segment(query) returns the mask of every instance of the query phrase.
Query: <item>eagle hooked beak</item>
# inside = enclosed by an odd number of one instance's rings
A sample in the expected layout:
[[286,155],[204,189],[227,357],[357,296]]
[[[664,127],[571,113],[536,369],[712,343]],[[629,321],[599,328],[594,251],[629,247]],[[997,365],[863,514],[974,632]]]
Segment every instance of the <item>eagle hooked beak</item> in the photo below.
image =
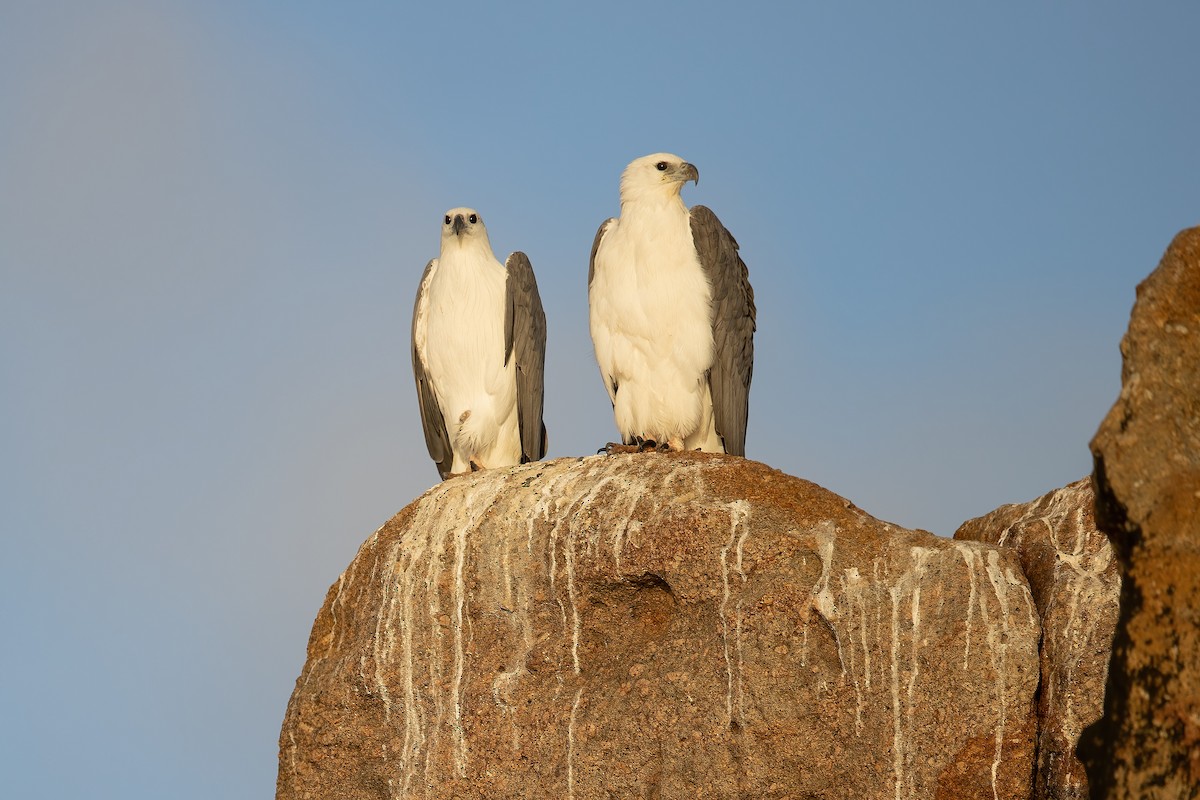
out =
[[452,225],[452,233],[457,236],[462,234],[462,232],[467,228],[466,223],[462,214],[455,214]]
[[699,177],[698,168],[694,165],[684,161],[680,166],[681,182],[685,183],[690,180],[697,186]]

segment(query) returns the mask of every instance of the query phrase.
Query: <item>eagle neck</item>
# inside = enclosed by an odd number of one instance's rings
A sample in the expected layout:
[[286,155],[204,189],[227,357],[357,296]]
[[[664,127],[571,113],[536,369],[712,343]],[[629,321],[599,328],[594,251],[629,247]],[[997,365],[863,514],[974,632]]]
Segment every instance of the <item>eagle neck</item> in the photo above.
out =
[[660,193],[655,194],[647,193],[621,199],[621,216],[641,216],[686,215],[687,210],[679,194],[673,193],[665,195]]
[[463,238],[453,237],[443,243],[444,254],[456,253],[471,257],[490,258],[494,260],[494,256],[486,231],[478,231],[474,235]]

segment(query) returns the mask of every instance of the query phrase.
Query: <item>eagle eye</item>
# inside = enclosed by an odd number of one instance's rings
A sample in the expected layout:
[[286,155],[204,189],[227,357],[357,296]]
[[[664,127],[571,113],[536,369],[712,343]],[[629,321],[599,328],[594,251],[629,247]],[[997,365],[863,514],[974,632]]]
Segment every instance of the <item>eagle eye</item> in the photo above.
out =
[[444,218],[444,224],[449,225],[450,225],[452,221],[450,215],[446,214]]
[[475,214],[471,214],[468,219],[468,220],[471,224],[475,224],[478,220],[477,215]]
[[665,171],[669,165],[664,161],[660,161],[655,165],[657,170],[661,171]]

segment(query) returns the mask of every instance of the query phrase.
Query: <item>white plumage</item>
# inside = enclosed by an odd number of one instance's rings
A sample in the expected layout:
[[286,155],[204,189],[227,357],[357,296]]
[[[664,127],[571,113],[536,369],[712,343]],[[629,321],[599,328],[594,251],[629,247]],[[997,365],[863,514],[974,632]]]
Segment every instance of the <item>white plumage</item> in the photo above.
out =
[[616,424],[626,444],[651,442],[676,448],[743,454],[754,323],[753,294],[734,240],[709,210],[699,205],[689,213],[679,194],[685,181],[698,179],[698,169],[676,156],[659,152],[633,161],[621,175],[621,216],[604,222],[596,236],[589,279],[590,326],[597,362],[613,405]]
[[[439,257],[430,262],[421,281],[413,318],[413,360],[427,445],[443,476],[484,468],[512,465],[544,456],[545,434],[541,423],[545,322],[529,262],[523,253],[513,253],[504,266],[495,258],[481,216],[471,208],[454,208],[444,216]],[[523,447],[523,429],[532,427],[531,448]]]

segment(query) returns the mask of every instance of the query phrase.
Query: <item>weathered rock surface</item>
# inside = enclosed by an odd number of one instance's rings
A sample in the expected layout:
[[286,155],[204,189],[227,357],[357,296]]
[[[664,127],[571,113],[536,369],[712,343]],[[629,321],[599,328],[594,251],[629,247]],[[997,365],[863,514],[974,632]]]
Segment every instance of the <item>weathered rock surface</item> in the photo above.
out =
[[1084,727],[1100,719],[1112,640],[1119,609],[1120,575],[1108,538],[1095,527],[1094,494],[1088,477],[1025,504],[1005,505],[986,515],[964,523],[955,534],[955,539],[986,542],[1014,549],[1027,578],[1042,622],[1041,667],[1041,690],[1038,703],[1039,741],[1033,796],[1039,800],[1081,800],[1089,796],[1087,776],[1074,752]]
[[1120,615],[1109,672],[1104,719],[1085,734],[1081,747],[1095,798],[1200,798],[1200,227],[1176,236],[1156,270],[1139,287],[1128,331],[1122,342],[1122,391],[1092,442],[1098,525],[1110,538],[1121,563],[1123,582]]
[[898,798],[1028,798],[1034,755],[1039,623],[1029,588],[1012,551],[980,543],[948,540],[887,525],[813,484],[742,459],[697,454],[641,455],[556,460],[459,477],[436,486],[370,537],[329,593],[313,627],[307,661],[289,704],[280,739],[278,798]]

